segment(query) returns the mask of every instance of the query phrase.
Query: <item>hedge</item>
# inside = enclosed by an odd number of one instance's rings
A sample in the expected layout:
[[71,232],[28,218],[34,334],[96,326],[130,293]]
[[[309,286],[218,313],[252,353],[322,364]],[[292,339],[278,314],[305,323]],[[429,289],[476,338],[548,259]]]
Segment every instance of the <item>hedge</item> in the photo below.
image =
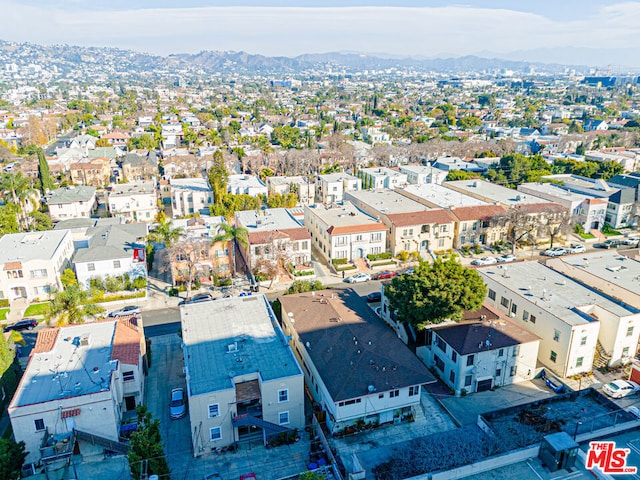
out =
[[390,252],[381,252],[383,253],[375,254],[368,254],[367,257],[370,261],[383,260],[391,259],[392,257],[392,253]]
[[293,275],[297,277],[300,276],[305,276],[314,275],[316,271],[312,270],[303,270],[301,271],[295,271],[294,270]]
[[347,264],[348,263],[348,259],[346,258],[335,258],[337,259],[332,259],[331,261],[334,266]]
[[8,299],[0,299],[0,307],[9,307],[10,305],[10,303]]
[[353,270],[358,268],[354,265],[346,265],[346,266],[338,268],[339,267],[336,267],[336,271],[340,271]]

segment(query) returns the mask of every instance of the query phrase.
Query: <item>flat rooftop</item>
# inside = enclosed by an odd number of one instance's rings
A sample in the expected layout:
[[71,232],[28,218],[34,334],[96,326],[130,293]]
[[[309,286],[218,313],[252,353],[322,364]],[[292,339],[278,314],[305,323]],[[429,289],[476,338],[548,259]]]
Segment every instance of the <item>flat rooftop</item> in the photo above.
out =
[[41,231],[11,234],[6,234],[0,238],[0,264],[11,262],[25,262],[35,260],[48,260],[52,258],[65,239],[65,235],[72,235],[66,230],[49,230],[47,231]]
[[351,202],[345,201],[341,206],[327,207],[323,205],[315,204],[317,205],[306,207],[312,212],[323,220],[328,225],[336,227],[351,227],[355,225],[368,225],[372,227],[379,226],[379,230],[386,230],[386,226],[375,218],[366,213],[354,206]]
[[347,197],[354,198],[383,214],[406,213],[432,210],[430,208],[418,202],[398,193],[394,190],[382,189],[377,190],[364,190],[349,192],[346,195]]
[[533,182],[529,183],[523,183],[518,186],[518,191],[522,187],[539,193],[545,195],[548,200],[551,197],[560,201],[581,202],[592,197],[582,194],[568,191],[552,183],[538,183]]
[[358,180],[358,177],[342,172],[341,173],[323,174],[317,176],[323,181],[331,183],[334,182],[341,182],[347,180]]
[[408,185],[403,190],[412,195],[422,198],[427,202],[441,208],[448,208],[458,206],[470,206],[487,205],[488,203],[460,192],[455,191],[436,184],[424,184],[422,185]]
[[235,175],[229,175],[228,180],[228,189],[235,186],[250,187],[265,187],[265,184],[257,177],[252,175],[240,174]]
[[548,201],[530,194],[525,194],[516,190],[504,187],[493,183],[478,179],[465,180],[446,182],[442,183],[444,187],[463,192],[472,196],[478,197],[488,202],[497,202],[506,206],[512,206],[526,204],[545,203]]
[[139,182],[130,183],[122,184],[116,184],[111,187],[111,192],[109,192],[109,195],[122,196],[140,194],[150,194],[155,193],[155,186],[154,182],[150,181],[141,181]]
[[375,315],[365,302],[354,290],[328,290],[279,297],[284,314],[295,320],[293,325],[334,401],[341,401],[367,395],[372,384],[378,392],[414,385],[434,382],[435,378],[424,365],[379,317]]
[[170,185],[172,189],[181,190],[199,191],[212,192],[212,190],[208,183],[206,179],[202,178],[186,178],[182,179],[170,179]]
[[234,388],[234,377],[258,372],[264,382],[303,374],[280,328],[264,295],[254,295],[245,297],[235,297],[181,306],[182,334],[190,395],[201,395],[216,391]]
[[247,229],[250,233],[256,231],[266,231],[299,228],[303,225],[285,208],[274,208],[261,211],[249,210],[236,212],[235,216],[236,220],[239,224]]
[[539,308],[548,312],[572,326],[588,323],[597,320],[589,315],[591,306],[597,306],[615,315],[622,317],[633,315],[634,312],[610,300],[594,291],[535,261],[525,261],[502,266],[495,265],[488,267],[478,268],[478,272],[484,277],[489,278],[517,294],[527,301],[535,303]]
[[[46,329],[39,332],[38,340],[21,381],[20,385],[11,403],[10,408],[41,403],[96,393],[110,389],[110,376],[117,364],[112,358],[112,346],[117,322],[115,320],[69,326],[57,329]],[[46,343],[48,348],[38,348]]]
[[370,168],[362,168],[361,171],[371,176],[376,177],[385,177],[389,176],[390,177],[404,176],[407,174],[385,167],[372,167]]

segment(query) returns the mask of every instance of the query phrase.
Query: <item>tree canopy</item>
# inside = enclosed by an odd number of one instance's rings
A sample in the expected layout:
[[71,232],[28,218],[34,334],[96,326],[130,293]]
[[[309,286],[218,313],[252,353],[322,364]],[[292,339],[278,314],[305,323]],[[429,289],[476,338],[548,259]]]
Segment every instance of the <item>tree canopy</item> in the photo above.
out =
[[227,192],[227,186],[229,174],[225,164],[223,152],[217,149],[213,156],[213,163],[208,172],[208,179],[214,195],[214,202],[216,205],[220,205],[224,196]]
[[53,190],[54,187],[52,179],[51,179],[49,167],[45,155],[43,148],[39,148],[37,153],[39,162],[38,165],[38,176],[40,180],[43,195],[48,191]]
[[143,478],[142,473],[149,475],[155,474],[162,478],[169,478],[170,470],[165,455],[164,448],[160,431],[160,421],[157,419],[153,419],[151,413],[147,411],[147,407],[143,405],[138,407],[138,429],[131,435],[130,448],[128,456],[132,478],[136,479]]
[[448,319],[457,320],[461,318],[464,311],[479,309],[486,295],[487,288],[480,276],[476,271],[460,264],[453,255],[443,258],[438,257],[433,263],[429,263],[421,261],[412,274],[404,274],[393,279],[390,285],[385,288],[385,294],[389,300],[391,309],[396,312],[398,320],[422,329],[431,324],[436,324]]
[[46,316],[48,320],[54,319],[58,326],[70,324],[79,324],[84,322],[86,318],[104,312],[105,309],[96,304],[89,303],[89,292],[81,289],[80,285],[76,284],[67,285],[63,291],[56,292],[49,306]]
[[18,442],[18,443],[11,439],[0,438],[0,480],[17,480],[21,478],[21,469],[27,455],[24,442]]

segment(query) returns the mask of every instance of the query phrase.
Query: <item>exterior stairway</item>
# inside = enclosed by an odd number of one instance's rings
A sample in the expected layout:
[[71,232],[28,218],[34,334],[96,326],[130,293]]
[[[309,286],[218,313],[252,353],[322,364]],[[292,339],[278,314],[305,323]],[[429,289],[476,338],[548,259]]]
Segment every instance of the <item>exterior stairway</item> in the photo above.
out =
[[598,339],[593,363],[593,367],[598,369],[607,367],[611,358],[611,356],[607,353],[602,345]]
[[606,237],[600,230],[596,229],[591,229],[589,232],[597,238],[598,242],[604,242],[606,239]]
[[129,445],[121,442],[115,441],[110,439],[86,432],[74,429],[75,434],[77,439],[86,441],[91,443],[94,445],[99,445],[110,451],[121,453],[127,453],[129,450]]
[[258,427],[263,429],[267,437],[276,434],[289,431],[289,429],[280,425],[265,421],[265,420],[246,414],[242,415],[233,416],[232,423],[234,427],[245,426],[253,426]]
[[368,271],[369,269],[365,259],[363,258],[354,258],[352,262],[357,268],[358,271]]

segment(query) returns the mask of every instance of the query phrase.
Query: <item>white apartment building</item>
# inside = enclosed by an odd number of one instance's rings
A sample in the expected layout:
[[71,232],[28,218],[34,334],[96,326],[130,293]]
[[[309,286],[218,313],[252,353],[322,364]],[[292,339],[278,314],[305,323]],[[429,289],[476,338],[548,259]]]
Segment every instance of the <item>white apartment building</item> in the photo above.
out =
[[45,197],[45,202],[48,207],[50,217],[54,222],[74,218],[89,218],[97,207],[96,191],[96,187],[90,186],[71,186],[63,188],[56,189],[47,193]]
[[209,213],[209,206],[213,204],[213,192],[206,179],[202,178],[189,178],[187,179],[170,179],[170,186],[172,210],[174,218],[183,217],[194,214],[197,212]]
[[436,369],[444,383],[448,385],[458,397],[464,390],[468,394],[533,379],[537,373],[536,366],[540,339],[520,325],[499,314],[493,309],[483,306],[479,310],[465,313],[461,322],[435,326],[426,331],[426,345],[417,348],[417,354],[428,366]]
[[445,180],[449,172],[431,166],[415,165],[399,165],[399,171],[407,176],[407,183],[417,185],[428,184],[442,184]]
[[185,305],[180,308],[187,389],[194,456],[204,455],[219,447],[230,445],[260,430],[266,443],[272,435],[295,429],[303,429],[305,425],[304,404],[304,376],[278,323],[269,303],[264,295],[253,295]]
[[108,208],[111,215],[125,220],[129,222],[153,222],[158,211],[156,188],[154,182],[150,181],[141,181],[133,183],[112,185],[108,194]]
[[308,392],[327,414],[326,423],[332,433],[345,431],[358,422],[385,424],[410,420],[420,404],[421,385],[435,382],[435,378],[424,365],[371,310],[364,302],[343,291],[335,290],[283,296],[281,300],[283,330],[289,338],[295,354],[303,369]]
[[344,192],[362,190],[362,180],[352,175],[344,173],[334,173],[332,174],[318,175],[316,183],[317,187],[316,192],[316,197],[317,201],[326,205],[343,202]]
[[70,261],[74,251],[73,239],[70,231],[58,231],[52,230],[4,235],[0,240],[0,263],[3,267],[3,271],[0,275],[0,298],[12,301],[19,298],[23,298],[30,302],[36,299],[47,299],[52,290],[60,290],[62,286],[60,279],[60,274],[71,265]]
[[368,189],[392,189],[404,186],[408,183],[406,174],[401,172],[384,167],[376,167],[374,168],[364,168],[359,170],[359,175],[362,180],[363,188]]
[[143,357],[145,353],[144,333],[134,318],[122,317],[120,319],[47,329],[40,331],[24,374],[8,409],[14,436],[17,441],[24,441],[28,452],[26,463],[42,463],[74,454],[74,446],[84,455],[101,453],[104,446],[78,442],[74,429],[118,444],[122,418],[125,411],[135,413],[136,406],[142,404],[144,391]]
[[369,254],[378,254],[386,251],[386,243],[387,227],[379,220],[367,214],[349,202],[344,202],[342,206],[329,207],[319,204],[312,206],[305,206],[304,224],[311,236],[313,244],[328,263],[333,259],[341,259],[345,258],[349,261],[358,258],[362,258]]
[[614,366],[628,361],[635,351],[640,333],[640,314],[615,302],[537,262],[524,262],[500,266],[483,267],[478,270],[488,287],[487,302],[513,318],[519,324],[541,338],[538,360],[560,377],[566,377],[590,371],[602,352],[607,352],[607,365]]
[[242,175],[229,175],[227,186],[227,192],[236,195],[246,194],[255,197],[262,195],[266,197],[268,194],[268,188],[258,177],[250,175],[240,174]]
[[439,208],[430,208],[408,198],[393,190],[363,190],[345,193],[345,199],[373,217],[379,218],[388,229],[386,247],[387,251],[391,251],[394,256],[402,251],[411,252],[419,252],[425,256],[428,252],[445,251],[452,248],[455,233],[454,229],[455,223],[454,218],[448,214],[446,210]]

